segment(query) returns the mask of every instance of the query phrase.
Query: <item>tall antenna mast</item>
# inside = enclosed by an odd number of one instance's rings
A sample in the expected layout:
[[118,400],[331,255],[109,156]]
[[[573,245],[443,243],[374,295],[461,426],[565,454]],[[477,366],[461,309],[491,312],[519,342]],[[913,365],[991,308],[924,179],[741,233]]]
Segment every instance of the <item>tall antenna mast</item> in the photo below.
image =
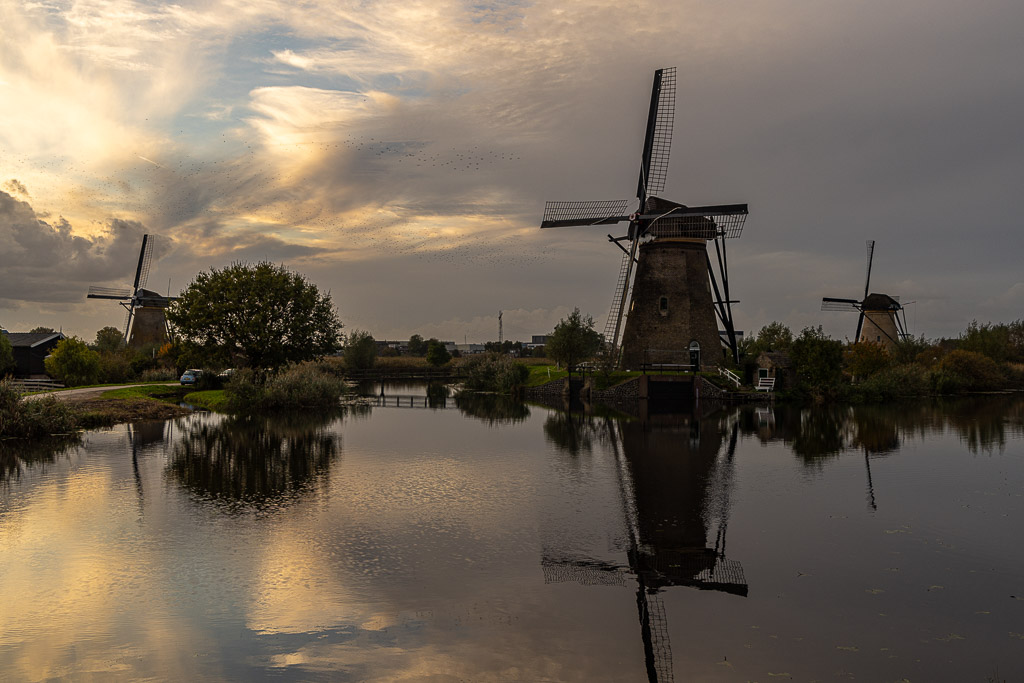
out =
[[498,314],[499,332],[499,337],[498,339],[499,345],[503,344],[503,328],[502,319],[503,313],[500,309]]

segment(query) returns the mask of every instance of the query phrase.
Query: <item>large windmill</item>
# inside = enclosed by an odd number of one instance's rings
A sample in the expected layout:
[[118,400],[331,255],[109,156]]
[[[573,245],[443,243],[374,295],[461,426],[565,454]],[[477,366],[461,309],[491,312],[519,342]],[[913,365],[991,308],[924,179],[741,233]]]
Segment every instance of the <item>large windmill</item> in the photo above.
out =
[[[739,238],[748,212],[747,204],[690,207],[654,196],[664,190],[674,123],[676,75],[674,66],[655,72],[637,190],[638,208],[634,214],[624,215],[628,200],[547,202],[541,228],[602,225],[629,222],[626,236],[607,238],[624,252],[613,299],[605,329],[605,340],[623,367],[638,367],[647,363],[709,364],[718,361],[722,343],[718,322],[724,327],[729,348],[734,359],[738,358],[737,343],[730,298],[725,238]],[[708,250],[708,241],[715,243],[717,274]]]
[[123,336],[129,346],[138,347],[166,341],[170,335],[164,310],[177,297],[166,297],[154,291],[145,289],[153,256],[154,240],[147,233],[143,238],[133,285],[131,289],[90,286],[87,298],[118,300],[126,310]]
[[[823,297],[821,311],[859,311],[855,342],[875,342],[891,348],[908,336],[906,332],[905,311],[897,298],[885,294],[869,293],[871,272],[875,240],[867,240],[867,271],[863,298],[860,300],[829,297]],[[901,321],[901,313],[904,317]]]

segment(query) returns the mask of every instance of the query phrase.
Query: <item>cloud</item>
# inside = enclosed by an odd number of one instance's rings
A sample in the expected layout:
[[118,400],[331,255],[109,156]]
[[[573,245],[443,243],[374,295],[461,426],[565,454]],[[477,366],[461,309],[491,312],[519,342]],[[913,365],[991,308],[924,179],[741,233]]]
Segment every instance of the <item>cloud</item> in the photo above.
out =
[[9,305],[13,302],[75,303],[84,299],[88,284],[129,283],[134,274],[135,264],[145,228],[139,223],[113,219],[105,227],[103,238],[91,239],[74,235],[71,225],[62,218],[49,222],[41,219],[27,202],[19,200],[5,192],[0,192],[0,241],[6,246],[0,255],[0,301]]
[[[0,171],[30,189],[36,218],[59,232],[63,215],[72,236],[105,240],[113,216],[171,236],[180,247],[162,263],[178,280],[192,277],[195,263],[220,266],[234,258],[279,258],[313,270],[335,292],[355,285],[346,273],[363,272],[363,281],[417,274],[416,292],[385,284],[368,291],[367,318],[392,331],[434,320],[468,322],[491,313],[500,283],[512,310],[544,311],[575,305],[603,315],[614,282],[615,256],[599,230],[536,231],[544,199],[626,199],[633,194],[652,69],[679,66],[675,142],[666,195],[694,205],[747,201],[752,209],[746,233],[729,251],[739,324],[751,330],[774,319],[831,326],[818,310],[820,298],[861,279],[863,240],[879,239],[878,282],[919,300],[949,296],[946,307],[920,307],[920,324],[932,334],[950,334],[991,298],[993,317],[1013,317],[1015,309],[988,293],[1006,290],[1018,280],[1017,179],[1024,173],[1024,143],[1016,130],[1024,112],[1024,72],[1007,67],[1024,58],[1016,28],[1024,18],[1020,4],[997,0],[978,5],[868,2],[810,6],[790,0],[773,0],[755,7],[586,0],[565,4],[504,2],[306,3],[300,8],[274,0],[167,5],[119,0],[83,0],[69,5],[5,3],[0,36]],[[408,320],[373,313],[404,308],[394,297],[417,299]],[[420,282],[436,280],[451,298],[438,305]],[[471,277],[479,279],[459,292],[447,282]],[[3,185],[11,198],[29,198],[14,185]]]

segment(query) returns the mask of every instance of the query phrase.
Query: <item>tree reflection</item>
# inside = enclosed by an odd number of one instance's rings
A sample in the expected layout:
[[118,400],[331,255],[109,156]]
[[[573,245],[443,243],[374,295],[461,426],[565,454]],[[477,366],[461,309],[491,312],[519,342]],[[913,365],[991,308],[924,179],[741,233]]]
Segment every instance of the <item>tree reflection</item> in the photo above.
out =
[[336,414],[293,414],[268,417],[231,417],[216,421],[193,421],[174,446],[167,472],[183,486],[201,496],[244,508],[266,509],[281,506],[295,499],[319,477],[327,474],[332,463],[340,451],[340,437],[329,429]]
[[509,396],[500,395],[463,393],[456,397],[456,404],[461,412],[466,415],[486,422],[491,425],[500,424],[512,424],[522,422],[530,416],[530,411],[526,404],[519,400]]
[[552,413],[546,418],[543,429],[547,441],[574,458],[582,454],[591,453],[595,442],[604,431],[603,427],[599,421],[580,412],[575,413],[558,411]]
[[42,439],[12,439],[0,440],[0,482],[6,484],[18,479],[28,470],[56,462],[58,458],[67,455],[69,451],[82,443],[79,435],[69,435]]
[[809,464],[850,452],[860,452],[874,456],[896,452],[908,436],[949,429],[957,433],[972,454],[1004,449],[1010,433],[1024,433],[1024,396],[977,396],[949,400],[881,405],[852,406],[820,406],[808,407],[777,405],[770,408],[744,409],[740,422],[745,433],[754,433],[762,442],[781,441],[789,444],[794,453]]

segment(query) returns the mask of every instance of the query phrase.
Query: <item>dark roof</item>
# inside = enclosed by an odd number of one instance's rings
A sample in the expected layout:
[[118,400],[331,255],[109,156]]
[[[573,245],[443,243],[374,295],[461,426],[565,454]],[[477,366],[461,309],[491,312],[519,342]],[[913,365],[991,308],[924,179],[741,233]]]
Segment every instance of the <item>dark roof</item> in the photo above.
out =
[[790,355],[785,351],[766,351],[759,354],[758,359],[759,360],[763,357],[767,359],[773,366],[780,368],[788,368],[791,364]]
[[6,333],[8,339],[13,347],[34,347],[54,339],[61,340],[66,336],[59,332],[50,332],[48,333]]
[[899,310],[901,307],[898,301],[888,295],[884,294],[872,293],[862,301],[862,309],[866,311],[874,311]]

